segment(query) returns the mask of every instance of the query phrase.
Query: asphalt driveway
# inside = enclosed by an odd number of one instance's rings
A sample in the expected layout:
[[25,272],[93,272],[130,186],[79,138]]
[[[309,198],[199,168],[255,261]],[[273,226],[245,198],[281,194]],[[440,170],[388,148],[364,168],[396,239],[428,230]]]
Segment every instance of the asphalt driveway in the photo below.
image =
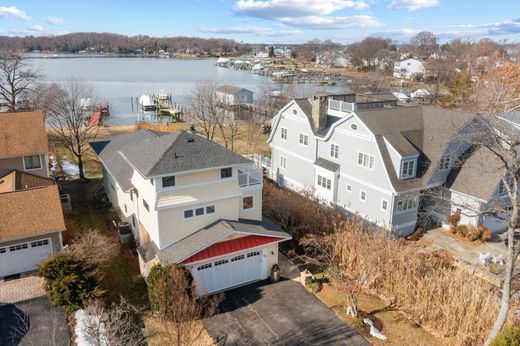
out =
[[361,336],[337,317],[333,311],[329,309],[299,283],[291,280],[284,280],[273,284],[263,281],[226,292],[224,301],[220,304],[220,313],[204,321],[204,325],[210,334],[222,345],[359,345],[370,345]]
[[5,346],[28,345],[38,345],[67,346],[70,344],[67,323],[63,310],[53,306],[45,296],[36,298],[15,303],[0,304],[0,345]]

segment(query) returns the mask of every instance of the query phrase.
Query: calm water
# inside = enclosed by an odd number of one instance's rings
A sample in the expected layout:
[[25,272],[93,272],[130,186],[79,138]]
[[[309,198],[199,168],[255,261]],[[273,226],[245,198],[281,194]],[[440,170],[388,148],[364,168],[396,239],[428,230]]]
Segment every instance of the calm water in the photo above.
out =
[[[180,105],[186,106],[186,97],[198,81],[211,80],[215,81],[219,84],[230,84],[246,88],[258,93],[267,89],[277,89],[278,86],[271,82],[270,78],[257,75],[250,72],[228,68],[216,67],[214,59],[200,60],[166,59],[148,58],[66,58],[64,59],[30,59],[31,64],[38,68],[48,82],[64,82],[71,79],[77,79],[87,82],[93,86],[95,94],[100,101],[107,100],[111,107],[111,115],[108,120],[108,124],[131,124],[142,118],[143,114],[138,114],[135,104],[133,112],[130,100],[143,94],[156,93],[161,89],[173,95],[173,101]],[[295,88],[299,90],[299,96],[310,96],[318,88],[314,86],[296,85]],[[328,87],[327,91],[338,91],[340,87]]]

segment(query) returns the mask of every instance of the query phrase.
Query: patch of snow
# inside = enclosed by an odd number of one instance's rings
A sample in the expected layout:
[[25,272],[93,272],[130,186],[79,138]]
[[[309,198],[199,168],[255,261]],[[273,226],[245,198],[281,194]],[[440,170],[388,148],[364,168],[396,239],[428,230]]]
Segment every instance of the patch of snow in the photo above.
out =
[[486,264],[497,263],[501,265],[505,264],[504,263],[502,255],[495,256],[487,252],[485,253],[480,253],[479,251],[479,259],[482,264]]
[[370,327],[370,335],[380,340],[387,340],[387,337],[384,335],[376,328],[371,320],[367,318],[365,318],[364,321],[364,323]]
[[[86,314],[88,313],[85,310],[81,309],[75,312],[76,326],[75,324],[76,345],[79,346],[94,346],[92,345],[108,346],[108,342],[106,339],[105,332],[104,323],[100,321],[100,316]],[[95,330],[99,336],[99,340],[95,340],[93,334],[92,330]]]

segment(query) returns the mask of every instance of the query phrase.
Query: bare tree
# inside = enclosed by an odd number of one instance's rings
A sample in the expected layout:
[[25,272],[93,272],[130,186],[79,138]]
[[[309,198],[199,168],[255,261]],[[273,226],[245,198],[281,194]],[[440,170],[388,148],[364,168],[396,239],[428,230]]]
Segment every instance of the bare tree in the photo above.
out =
[[0,54],[0,99],[6,103],[9,111],[13,112],[17,110],[20,106],[27,107],[32,103],[36,88],[37,82],[41,79],[41,75],[35,70],[30,68],[21,55],[13,51],[2,51]]
[[433,54],[438,48],[437,37],[431,32],[427,31],[423,31],[410,38],[410,44],[414,51],[417,56],[429,56]]
[[85,180],[83,156],[88,149],[89,142],[96,138],[98,130],[98,126],[89,126],[89,111],[82,106],[81,99],[93,99],[93,91],[91,86],[75,79],[64,84],[54,84],[49,87],[46,93],[46,99],[45,108],[46,112],[52,132],[74,156],[78,165],[79,170],[80,180]]
[[503,278],[499,310],[498,315],[486,341],[485,345],[489,345],[502,329],[506,321],[509,312],[512,295],[511,286],[515,263],[520,251],[520,242],[516,239],[515,234],[520,225],[520,130],[492,114],[478,116],[464,132],[459,134],[456,140],[464,147],[469,148],[456,165],[464,165],[467,158],[473,155],[483,155],[477,166],[470,169],[478,169],[477,175],[491,179],[496,178],[497,190],[493,197],[486,203],[476,202],[474,198],[452,198],[443,191],[443,189],[426,191],[423,198],[429,198],[431,205],[427,208],[431,211],[442,209],[446,211],[458,209],[459,214],[481,220],[485,217],[491,217],[504,225],[506,229],[506,238],[505,269]]
[[207,139],[213,140],[216,131],[219,127],[219,123],[223,122],[226,112],[224,108],[220,104],[220,99],[217,94],[217,86],[215,82],[211,81],[203,81],[197,83],[191,93],[187,98],[190,109],[190,118],[197,126],[201,127],[203,132]]
[[359,67],[366,67],[371,70],[372,65],[379,52],[386,49],[391,50],[396,50],[392,43],[391,39],[386,39],[375,37],[368,37],[361,41],[351,44],[347,49],[348,54],[351,56],[353,64]]

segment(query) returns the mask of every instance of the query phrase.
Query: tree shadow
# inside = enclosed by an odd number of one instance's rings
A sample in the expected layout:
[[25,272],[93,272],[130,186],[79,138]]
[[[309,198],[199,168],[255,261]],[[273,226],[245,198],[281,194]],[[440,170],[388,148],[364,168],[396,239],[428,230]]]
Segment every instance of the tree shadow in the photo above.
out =
[[1,305],[0,303],[0,345],[9,346],[14,346],[19,345],[30,329],[31,323],[28,315],[18,308],[13,304],[7,304]]

